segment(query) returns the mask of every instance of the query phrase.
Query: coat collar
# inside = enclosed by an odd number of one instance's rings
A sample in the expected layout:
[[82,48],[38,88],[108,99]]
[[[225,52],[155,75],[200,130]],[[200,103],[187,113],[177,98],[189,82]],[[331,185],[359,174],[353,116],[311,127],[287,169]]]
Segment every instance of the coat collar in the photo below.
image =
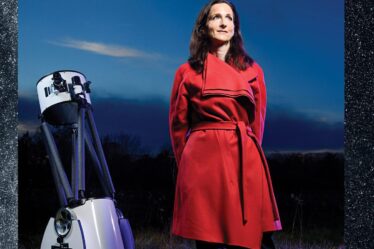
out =
[[254,68],[250,67],[243,72],[238,72],[231,66],[208,52],[203,73],[203,79],[202,94],[203,96],[214,95],[223,95],[232,97],[236,97],[243,96],[248,97],[251,102],[255,105],[254,96],[250,86],[248,82],[253,81],[257,76],[257,72]]

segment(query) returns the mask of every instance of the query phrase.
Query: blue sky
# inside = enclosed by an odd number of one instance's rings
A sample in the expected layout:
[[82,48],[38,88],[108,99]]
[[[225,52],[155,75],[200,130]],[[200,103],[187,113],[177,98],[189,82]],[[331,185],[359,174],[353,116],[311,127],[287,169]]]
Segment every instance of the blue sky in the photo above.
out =
[[[101,1],[97,0],[71,1],[31,1],[19,0],[19,85],[20,107],[20,130],[34,129],[37,122],[36,84],[40,77],[60,69],[70,69],[82,71],[92,83],[93,101],[98,127],[104,134],[126,133],[138,136],[149,150],[168,145],[167,120],[168,101],[175,70],[187,60],[190,35],[199,10],[207,1],[147,1],[143,0]],[[264,144],[265,149],[278,150],[338,149],[343,147],[344,79],[344,2],[335,0],[327,1],[318,0],[286,1],[267,0],[257,1],[235,0],[235,4],[239,12],[246,50],[264,68],[268,95],[268,113]],[[279,133],[289,138],[295,137],[286,141]],[[294,131],[300,128],[300,134]]]

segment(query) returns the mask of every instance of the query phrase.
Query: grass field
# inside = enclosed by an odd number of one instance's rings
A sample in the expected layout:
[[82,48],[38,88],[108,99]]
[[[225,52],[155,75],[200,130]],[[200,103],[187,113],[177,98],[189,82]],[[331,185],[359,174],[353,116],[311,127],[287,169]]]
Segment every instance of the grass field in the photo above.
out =
[[[273,238],[277,249],[344,249],[343,241],[335,241],[326,237],[326,236],[330,235],[325,231],[321,231],[319,235],[317,231],[305,234],[306,239],[287,233],[280,232],[274,234]],[[136,249],[195,249],[194,241],[186,240],[177,237],[171,236],[169,232],[167,231],[145,230],[147,231],[135,231]],[[317,239],[316,236],[319,236]]]
[[[342,236],[332,231],[322,229],[320,230],[306,231],[301,237],[300,234],[293,234],[289,232],[280,232],[274,233],[273,238],[277,249],[344,249],[343,240]],[[133,231],[135,237],[136,249],[195,249],[194,241],[186,240],[174,236],[171,236],[169,231],[165,229],[165,230],[146,229],[142,230]],[[41,244],[42,234],[32,235],[22,238],[18,249],[39,249]]]

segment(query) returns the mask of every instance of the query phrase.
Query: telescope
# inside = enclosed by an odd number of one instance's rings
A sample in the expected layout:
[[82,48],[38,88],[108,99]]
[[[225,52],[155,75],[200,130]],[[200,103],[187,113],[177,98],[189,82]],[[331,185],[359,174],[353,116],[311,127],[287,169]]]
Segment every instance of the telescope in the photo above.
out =
[[[86,76],[78,71],[70,70],[60,70],[42,77],[37,83],[37,91],[41,114],[41,129],[60,205],[55,217],[51,217],[45,229],[40,249],[136,249],[130,223],[116,206],[115,191],[98,132],[95,124],[90,96],[91,91],[90,86],[91,82],[86,80]],[[59,153],[58,146],[55,141],[50,126],[60,127],[71,131],[71,178],[68,178]],[[104,193],[104,197],[86,197],[85,180],[86,150],[91,160],[100,185]]]

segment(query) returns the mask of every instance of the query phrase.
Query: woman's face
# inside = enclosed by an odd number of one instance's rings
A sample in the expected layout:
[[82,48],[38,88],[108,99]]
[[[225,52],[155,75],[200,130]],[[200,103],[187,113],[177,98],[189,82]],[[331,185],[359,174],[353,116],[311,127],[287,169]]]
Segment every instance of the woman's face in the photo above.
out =
[[215,43],[223,44],[229,42],[234,34],[234,16],[233,12],[231,8],[228,4],[224,3],[219,3],[212,6],[208,15],[207,24],[208,33],[211,40]]

